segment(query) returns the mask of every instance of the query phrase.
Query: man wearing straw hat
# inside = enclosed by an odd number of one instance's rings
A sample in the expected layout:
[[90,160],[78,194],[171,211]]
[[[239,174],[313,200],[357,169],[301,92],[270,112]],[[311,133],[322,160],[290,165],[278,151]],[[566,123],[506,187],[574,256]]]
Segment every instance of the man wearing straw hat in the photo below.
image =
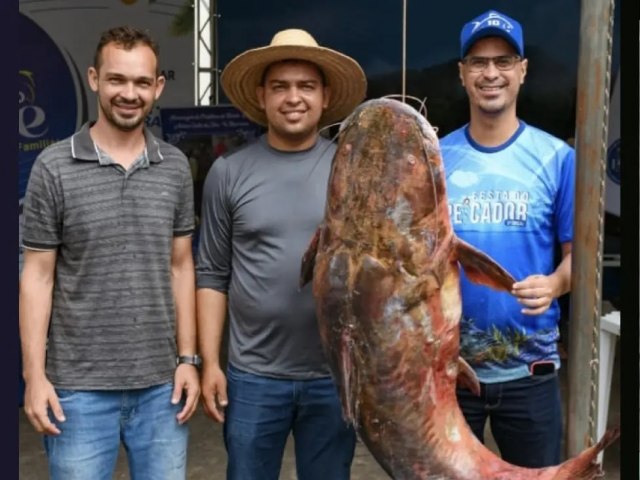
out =
[[[300,260],[323,216],[329,172],[336,145],[318,135],[320,127],[342,120],[364,99],[367,79],[356,60],[320,45],[304,30],[290,29],[277,33],[269,46],[249,50],[232,59],[220,77],[225,94],[248,118],[267,127],[267,133],[241,149],[217,159],[206,177],[203,193],[202,220],[197,276],[198,332],[203,365],[201,381],[205,414],[224,425],[224,438],[228,456],[227,478],[234,480],[277,480],[288,435],[293,433],[298,479],[348,479],[355,446],[355,432],[343,421],[339,397],[321,346],[310,287],[298,290]],[[225,376],[221,366],[220,351],[226,312],[230,321],[229,360]]]

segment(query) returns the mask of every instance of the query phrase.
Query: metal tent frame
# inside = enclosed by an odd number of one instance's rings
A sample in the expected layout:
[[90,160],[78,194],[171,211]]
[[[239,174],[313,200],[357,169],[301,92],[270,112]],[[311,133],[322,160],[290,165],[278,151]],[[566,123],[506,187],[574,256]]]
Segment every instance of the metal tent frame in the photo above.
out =
[[218,66],[218,53],[217,24],[220,16],[217,12],[217,0],[196,0],[194,4],[194,45],[195,55],[194,59],[195,99],[195,105],[201,106],[210,105],[217,105],[219,101],[219,93],[218,82],[220,72]]

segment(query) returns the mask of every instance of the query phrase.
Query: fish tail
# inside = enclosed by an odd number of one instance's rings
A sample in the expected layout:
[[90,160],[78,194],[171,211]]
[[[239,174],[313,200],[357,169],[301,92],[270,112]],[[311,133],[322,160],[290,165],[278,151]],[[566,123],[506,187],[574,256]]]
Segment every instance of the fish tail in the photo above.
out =
[[577,456],[567,461],[560,465],[552,480],[592,480],[604,475],[600,465],[595,462],[598,454],[617,440],[620,434],[620,427],[618,426],[607,431],[597,443],[591,447],[585,450]]

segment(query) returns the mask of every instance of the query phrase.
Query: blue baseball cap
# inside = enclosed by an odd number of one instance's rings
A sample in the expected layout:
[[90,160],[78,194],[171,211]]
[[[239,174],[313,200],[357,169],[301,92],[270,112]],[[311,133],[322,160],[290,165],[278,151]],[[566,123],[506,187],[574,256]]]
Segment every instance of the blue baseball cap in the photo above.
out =
[[520,23],[504,14],[493,10],[489,10],[470,21],[463,26],[460,36],[461,46],[461,59],[465,56],[468,51],[476,41],[482,38],[492,36],[497,36],[503,38],[512,45],[520,56],[524,57],[524,48],[522,28]]

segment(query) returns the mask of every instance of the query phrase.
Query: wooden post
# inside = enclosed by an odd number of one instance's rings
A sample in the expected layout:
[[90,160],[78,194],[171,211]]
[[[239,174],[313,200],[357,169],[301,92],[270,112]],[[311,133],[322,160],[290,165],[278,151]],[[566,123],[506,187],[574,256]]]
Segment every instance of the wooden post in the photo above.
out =
[[607,137],[614,0],[582,0],[581,5],[576,124],[576,174],[575,219],[572,259],[571,308],[569,328],[568,389],[566,436],[566,452],[569,457],[574,456],[593,443],[596,430],[596,405],[598,393],[598,347],[600,326],[603,238]]

